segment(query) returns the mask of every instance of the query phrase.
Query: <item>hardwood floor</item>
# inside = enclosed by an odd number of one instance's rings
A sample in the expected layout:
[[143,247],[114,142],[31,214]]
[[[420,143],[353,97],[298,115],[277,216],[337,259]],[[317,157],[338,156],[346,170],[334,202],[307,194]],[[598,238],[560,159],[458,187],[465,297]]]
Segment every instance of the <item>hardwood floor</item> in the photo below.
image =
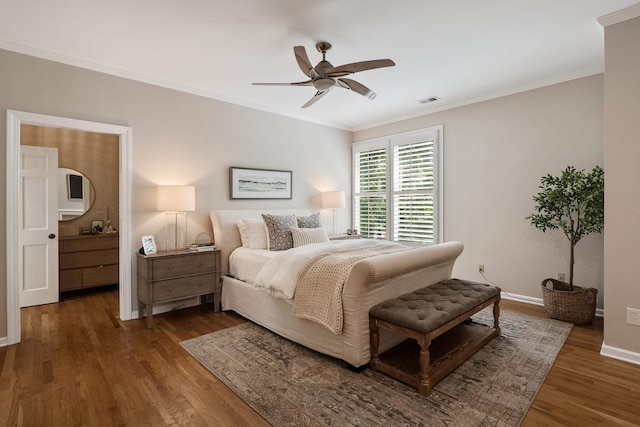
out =
[[[65,297],[61,303],[21,309],[22,343],[0,349],[0,425],[17,426],[184,426],[265,426],[269,424],[179,346],[180,341],[242,323],[243,319],[233,313],[213,313],[209,307],[201,306],[180,310],[154,317],[155,328],[148,330],[144,320],[118,321],[118,290],[114,288],[104,291],[79,293]],[[602,341],[602,322],[599,318],[594,325],[574,328],[525,419],[523,426],[610,425],[640,425],[640,367],[600,356],[599,347]],[[503,300],[502,306],[544,316],[544,308]]]

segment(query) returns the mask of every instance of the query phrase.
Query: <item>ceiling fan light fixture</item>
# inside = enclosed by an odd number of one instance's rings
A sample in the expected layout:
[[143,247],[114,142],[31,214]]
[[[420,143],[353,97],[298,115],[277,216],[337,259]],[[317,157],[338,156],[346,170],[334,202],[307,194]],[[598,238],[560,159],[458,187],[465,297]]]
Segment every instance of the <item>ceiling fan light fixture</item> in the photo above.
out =
[[309,86],[313,85],[317,92],[302,108],[306,108],[312,105],[332,89],[338,87],[353,91],[369,99],[375,99],[376,93],[364,85],[354,80],[345,77],[358,72],[386,67],[395,66],[395,63],[390,59],[382,59],[363,61],[345,64],[335,67],[326,59],[326,52],[331,49],[331,44],[327,42],[320,42],[316,44],[316,48],[322,55],[322,60],[314,67],[311,63],[306,52],[305,46],[294,46],[294,53],[296,61],[300,69],[310,80],[301,82],[283,83],[252,83],[253,85],[296,86]]
[[313,81],[314,86],[317,90],[321,91],[329,89],[336,85],[336,83],[334,79],[330,78],[319,78]]

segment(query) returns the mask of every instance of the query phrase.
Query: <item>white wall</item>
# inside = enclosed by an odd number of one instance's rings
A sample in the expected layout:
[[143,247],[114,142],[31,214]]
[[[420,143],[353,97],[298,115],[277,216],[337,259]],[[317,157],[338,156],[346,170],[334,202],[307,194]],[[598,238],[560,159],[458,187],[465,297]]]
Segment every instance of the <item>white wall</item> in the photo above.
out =
[[[569,243],[561,232],[542,232],[532,227],[524,218],[533,211],[532,196],[537,192],[541,176],[547,173],[557,174],[568,165],[590,170],[595,164],[603,166],[603,75],[597,75],[576,80],[357,132],[353,138],[357,141],[440,124],[444,124],[444,239],[464,242],[465,249],[455,267],[454,273],[457,277],[480,281],[485,280],[477,271],[478,264],[485,264],[485,276],[511,294],[541,298],[540,283],[544,278],[555,277],[561,271],[568,279]],[[603,235],[590,235],[576,245],[575,284],[599,289],[598,307],[603,307]]]
[[[156,211],[156,186],[164,184],[194,185],[196,189],[196,212],[189,214],[189,240],[200,232],[213,233],[208,214],[214,208],[240,209],[250,207],[263,208],[306,207],[319,211],[319,192],[338,189],[350,190],[351,133],[201,97],[0,50],[0,108],[3,118],[7,109],[127,126],[132,127],[132,232],[130,238],[134,249],[141,247],[141,235],[152,234],[157,237],[160,248],[164,231],[164,214]],[[270,201],[230,201],[228,195],[228,170],[230,166],[291,170],[293,174],[293,199]],[[5,234],[0,232],[0,337],[6,336],[6,247]],[[0,151],[0,174],[2,181],[0,192],[0,212],[6,212],[6,149]],[[0,118],[0,139],[6,147],[6,121]],[[132,302],[136,310],[135,263],[132,270]],[[350,203],[343,211],[341,224],[346,228]]]

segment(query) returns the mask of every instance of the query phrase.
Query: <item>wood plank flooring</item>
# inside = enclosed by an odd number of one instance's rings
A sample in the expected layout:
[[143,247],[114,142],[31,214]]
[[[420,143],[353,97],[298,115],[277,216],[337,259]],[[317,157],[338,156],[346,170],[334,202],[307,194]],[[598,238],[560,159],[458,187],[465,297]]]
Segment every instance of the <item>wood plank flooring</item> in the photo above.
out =
[[[245,322],[235,313],[213,313],[208,306],[191,307],[154,317],[155,328],[148,330],[144,320],[118,321],[118,295],[116,287],[67,295],[61,303],[21,309],[22,343],[0,349],[0,425],[23,426],[265,426],[269,424],[178,345],[180,341]],[[599,350],[602,339],[602,320],[598,318],[594,325],[574,328],[524,421],[523,426],[640,425],[640,367],[600,356]],[[502,306],[544,316],[544,308],[503,300]]]

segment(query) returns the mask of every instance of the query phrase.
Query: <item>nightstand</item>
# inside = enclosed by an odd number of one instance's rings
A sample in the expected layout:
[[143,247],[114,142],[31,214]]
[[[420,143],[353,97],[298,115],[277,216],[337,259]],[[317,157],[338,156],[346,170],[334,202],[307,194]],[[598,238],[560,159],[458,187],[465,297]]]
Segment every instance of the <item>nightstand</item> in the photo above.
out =
[[184,250],[161,252],[151,255],[143,255],[138,253],[137,264],[137,279],[139,310],[140,316],[142,318],[142,304],[145,305],[147,317],[147,328],[153,328],[153,304],[162,303],[214,293],[214,311],[220,311],[221,284],[220,279],[220,250],[197,252],[191,252]]
[[362,236],[358,234],[358,235],[338,234],[334,235],[330,235],[328,236],[330,240],[343,240],[354,239],[358,239],[362,238]]

